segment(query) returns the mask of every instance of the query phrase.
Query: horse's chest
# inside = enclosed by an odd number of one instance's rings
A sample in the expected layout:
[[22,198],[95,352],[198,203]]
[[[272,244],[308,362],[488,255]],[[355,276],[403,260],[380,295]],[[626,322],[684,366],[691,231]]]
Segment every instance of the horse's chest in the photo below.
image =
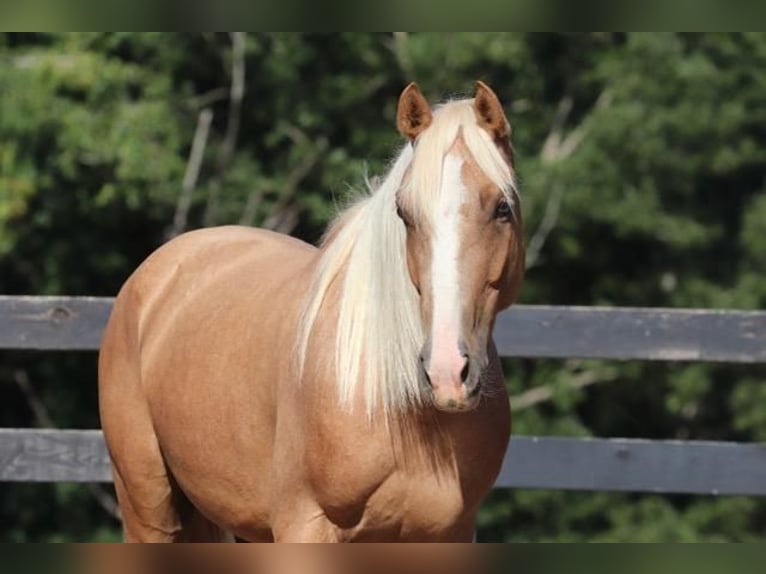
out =
[[460,482],[456,476],[447,474],[431,475],[400,473],[394,475],[379,488],[369,499],[356,538],[363,539],[367,537],[373,538],[390,532],[398,539],[435,540],[452,538],[459,527],[468,518],[470,502],[465,500]]
[[354,465],[349,458],[346,464],[335,465],[332,477],[326,476],[318,490],[318,501],[330,520],[345,532],[345,538],[352,540],[439,540],[451,538],[459,526],[469,520],[480,496],[473,493],[461,479],[461,474],[454,460],[437,464],[397,465],[396,460],[379,453],[378,464],[373,466],[357,457]]
[[508,438],[508,404],[506,399],[499,407],[492,402],[493,410],[468,413],[452,419],[439,420],[437,425],[426,422],[398,434],[361,432],[337,432],[315,433],[308,445],[306,465],[314,499],[329,520],[344,533],[344,538],[355,540],[445,540],[470,538],[473,519],[479,503],[491,486],[500,467]]

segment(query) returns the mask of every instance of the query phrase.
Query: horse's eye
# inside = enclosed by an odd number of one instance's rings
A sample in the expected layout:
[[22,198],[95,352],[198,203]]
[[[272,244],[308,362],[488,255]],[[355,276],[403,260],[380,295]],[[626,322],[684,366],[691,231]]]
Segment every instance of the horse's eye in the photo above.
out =
[[507,200],[503,198],[499,202],[496,207],[495,214],[495,219],[505,220],[509,220],[512,214],[512,210],[510,205]]

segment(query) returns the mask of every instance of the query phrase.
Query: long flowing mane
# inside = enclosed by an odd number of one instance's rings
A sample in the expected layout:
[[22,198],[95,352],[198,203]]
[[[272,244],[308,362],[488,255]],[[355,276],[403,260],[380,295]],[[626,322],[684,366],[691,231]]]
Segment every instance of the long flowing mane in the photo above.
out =
[[[487,132],[478,125],[472,105],[473,99],[447,102],[435,111],[432,124],[418,139],[416,152],[409,142],[401,151],[380,185],[367,196],[342,213],[332,225],[321,246],[321,255],[301,318],[298,336],[297,358],[301,375],[305,366],[310,337],[331,287],[337,281],[342,281],[334,345],[335,374],[338,396],[342,405],[349,406],[358,392],[362,392],[368,416],[380,405],[390,415],[421,403],[417,358],[424,339],[418,294],[408,275],[405,226],[396,214],[396,193],[408,194],[408,204],[425,217],[430,218],[441,188],[442,161],[457,137],[461,136],[473,158],[490,179],[510,196],[516,189],[512,170]],[[409,169],[407,184],[403,181]]]

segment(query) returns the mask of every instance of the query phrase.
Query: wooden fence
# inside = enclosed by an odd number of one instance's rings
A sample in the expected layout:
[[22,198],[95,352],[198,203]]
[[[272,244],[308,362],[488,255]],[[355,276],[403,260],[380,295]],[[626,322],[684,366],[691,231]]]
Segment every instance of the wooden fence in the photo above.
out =
[[[766,363],[766,312],[576,307],[518,306],[500,315],[494,334],[501,356],[536,358],[592,358],[626,360]],[[496,487],[735,495],[766,495],[766,444],[711,442],[513,436]],[[49,482],[107,482],[111,480],[104,441],[99,430],[0,429],[0,481]],[[111,308],[112,299],[87,297],[30,297],[0,296],[0,349],[51,350],[97,350],[102,330]]]

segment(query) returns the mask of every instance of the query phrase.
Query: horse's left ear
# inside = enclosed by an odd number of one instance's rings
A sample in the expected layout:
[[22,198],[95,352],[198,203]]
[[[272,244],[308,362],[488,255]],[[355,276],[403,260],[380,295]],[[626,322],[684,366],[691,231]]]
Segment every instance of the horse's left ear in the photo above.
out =
[[485,129],[497,140],[507,139],[510,135],[510,127],[498,98],[491,88],[481,81],[477,81],[473,107],[479,125]]

